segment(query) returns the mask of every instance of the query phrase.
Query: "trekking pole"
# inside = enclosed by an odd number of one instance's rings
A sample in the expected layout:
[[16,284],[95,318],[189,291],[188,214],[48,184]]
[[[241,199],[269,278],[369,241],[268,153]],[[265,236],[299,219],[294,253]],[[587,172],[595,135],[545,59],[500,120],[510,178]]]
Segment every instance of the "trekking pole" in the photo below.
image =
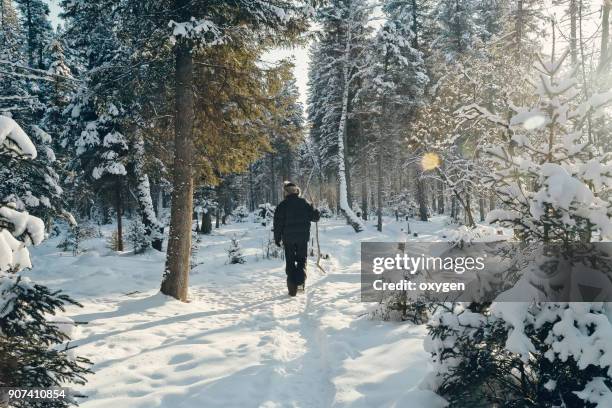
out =
[[[320,176],[322,174],[320,166],[314,154],[311,150],[309,145],[307,142],[306,146],[313,162],[313,166],[309,175],[306,186],[304,191],[304,195],[308,194],[310,201],[314,203],[312,197],[308,191],[310,184],[311,180],[315,170],[318,170]],[[315,236],[317,248],[317,258],[316,267],[320,270],[325,274],[327,273],[320,263],[321,257],[321,253],[319,236],[318,221],[315,224]],[[314,204],[318,207],[318,202]]]
[[[327,274],[327,273],[320,263],[321,259],[321,250],[320,245],[319,234],[318,221],[316,221],[315,224],[315,237],[317,248],[317,259],[316,264],[317,268],[325,274]],[[312,195],[308,194],[309,199],[313,202]]]

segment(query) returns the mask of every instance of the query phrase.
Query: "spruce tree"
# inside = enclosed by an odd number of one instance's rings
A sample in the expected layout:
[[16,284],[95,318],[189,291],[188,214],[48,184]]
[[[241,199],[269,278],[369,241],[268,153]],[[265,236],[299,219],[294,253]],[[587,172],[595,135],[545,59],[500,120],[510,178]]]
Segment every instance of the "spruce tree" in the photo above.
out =
[[476,19],[476,0],[440,0],[435,7],[434,12],[434,17],[438,27],[438,36],[434,41],[436,47],[443,56],[446,61],[454,61],[459,56],[473,50],[478,37],[482,35],[482,28],[478,23]]
[[382,232],[384,162],[389,153],[397,151],[405,118],[413,116],[417,108],[423,103],[426,87],[429,81],[425,65],[423,53],[419,49],[417,33],[413,31],[416,27],[416,11],[410,5],[391,0],[383,3],[383,9],[387,21],[379,30],[374,41],[374,55],[369,76],[369,89],[373,103],[371,107],[377,114],[376,127],[378,131],[377,144],[377,202],[378,230]]
[[[31,136],[39,154],[35,166],[18,161],[13,161],[11,167],[4,167],[0,169],[6,181],[0,188],[0,199],[4,202],[12,202],[18,209],[25,209],[48,222],[53,217],[64,213],[62,190],[59,184],[58,165],[53,148],[53,136],[44,129],[43,118],[46,110],[45,95],[48,85],[59,78],[37,68],[41,64],[29,65],[28,51],[21,46],[31,38],[25,35],[34,35],[37,54],[41,54],[48,40],[47,19],[44,9],[46,5],[35,1],[31,3],[18,3],[20,10],[19,15],[10,0],[2,0],[2,19],[0,29],[0,41],[4,43],[0,48],[0,58],[3,66],[0,78],[0,114],[7,116],[22,124],[26,132]],[[22,7],[31,7],[32,17],[32,29],[25,25]]]
[[[173,191],[167,262],[161,291],[183,301],[187,300],[190,250],[191,246],[190,237],[193,200],[193,157],[194,136],[193,132],[195,115],[193,90],[194,78],[193,51],[202,46],[214,46],[230,38],[229,29],[239,22],[244,29],[244,33],[265,42],[289,39],[303,29],[304,13],[298,4],[290,4],[283,1],[215,1],[204,4],[194,3],[184,0],[176,0],[172,6],[169,14],[172,19],[171,28],[171,38],[174,44],[174,58],[176,70],[174,75],[175,91],[175,142],[173,174]],[[167,16],[163,17],[160,27],[167,25]]]
[[235,235],[231,238],[231,243],[228,249],[228,264],[242,264],[246,263],[246,260],[242,253],[239,241]]
[[[546,303],[534,298],[534,302],[504,302],[443,306],[430,323],[426,349],[431,352],[435,368],[428,384],[451,401],[451,406],[489,406],[493,404],[510,407],[600,406],[611,392],[612,382],[609,373],[612,351],[607,340],[602,341],[612,328],[606,307],[600,303]],[[595,95],[580,104],[574,69],[564,73],[566,54],[558,60],[546,61],[539,59],[535,101],[532,105],[513,107],[516,114],[508,121],[482,107],[474,107],[463,113],[472,119],[484,119],[509,130],[509,141],[486,151],[498,168],[491,177],[496,188],[501,207],[489,213],[486,221],[512,227],[517,240],[526,244],[544,245],[544,251],[552,245],[570,254],[574,245],[611,239],[612,235],[612,206],[608,200],[612,187],[611,167],[612,159],[609,154],[597,154],[593,144],[585,140],[587,116],[602,113],[612,101],[612,93]],[[537,257],[520,270],[518,279],[525,284],[534,279],[530,271],[541,268],[547,258]],[[514,288],[510,287],[504,294],[505,300],[512,300]],[[597,250],[588,254],[589,262],[596,262]],[[527,259],[522,251],[518,256]]]
[[25,51],[27,58],[28,65],[34,68],[45,69],[45,49],[51,40],[52,34],[52,29],[49,17],[49,8],[46,2],[42,0],[14,0],[21,15],[21,22],[27,42]]
[[372,14],[372,5],[366,0],[352,0],[350,1],[331,1],[317,11],[317,20],[322,27],[320,37],[311,50],[314,66],[310,73],[309,119],[312,124],[312,137],[319,147],[321,158],[326,162],[326,157],[330,157],[334,165],[337,178],[339,209],[356,232],[364,230],[364,225],[351,208],[352,203],[350,178],[351,174],[350,146],[356,143],[349,133],[350,122],[353,117],[354,100],[361,87],[364,71],[367,66],[366,57],[372,45],[371,38],[371,29],[368,24]]
[[[0,204],[0,386],[5,387],[37,387],[46,388],[85,383],[90,362],[84,358],[71,356],[66,330],[53,323],[53,315],[64,310],[65,306],[79,304],[66,295],[34,283],[21,273],[25,269],[32,267],[27,246],[40,244],[44,238],[44,223],[39,219],[15,208],[14,204]],[[0,156],[3,168],[11,166],[17,161],[30,162],[37,157],[36,148],[27,135],[16,122],[6,116],[0,116]],[[77,404],[73,395],[67,395],[65,399],[40,402],[21,400],[11,402],[12,406],[19,408],[44,407],[62,408]],[[6,181],[0,174],[0,186]]]

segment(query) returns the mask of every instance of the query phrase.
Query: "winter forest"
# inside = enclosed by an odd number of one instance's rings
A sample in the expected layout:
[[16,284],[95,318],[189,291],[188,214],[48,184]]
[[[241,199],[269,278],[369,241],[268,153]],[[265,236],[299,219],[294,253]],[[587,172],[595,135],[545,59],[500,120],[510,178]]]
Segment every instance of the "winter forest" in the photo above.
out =
[[[396,242],[406,246],[438,241],[453,246],[501,242],[532,249],[540,245],[573,246],[612,242],[612,0],[0,0],[0,407],[114,407],[118,408],[285,407],[550,407],[612,408],[612,302],[507,302],[521,287],[511,287],[492,301],[448,302],[409,299],[405,292],[393,293],[374,303],[360,301],[361,243]],[[287,233],[280,238],[278,205],[291,197],[290,180],[318,215],[306,220],[306,287],[291,295]],[[522,267],[508,275],[496,275],[496,283],[525,278],[537,263],[523,249],[511,255]],[[19,398],[8,389],[65,390],[65,396],[43,399]],[[492,283],[481,278],[479,292],[491,291]]]

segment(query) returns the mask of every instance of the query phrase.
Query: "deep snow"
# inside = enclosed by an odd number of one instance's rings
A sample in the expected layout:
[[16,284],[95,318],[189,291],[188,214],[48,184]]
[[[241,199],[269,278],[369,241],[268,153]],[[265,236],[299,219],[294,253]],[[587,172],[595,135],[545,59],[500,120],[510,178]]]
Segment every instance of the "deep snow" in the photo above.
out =
[[[364,232],[357,234],[343,220],[321,220],[320,229],[322,250],[332,256],[323,263],[327,274],[318,271],[310,257],[306,292],[293,299],[287,296],[283,261],[262,259],[263,242],[270,232],[253,222],[231,224],[201,237],[190,284],[190,303],[182,303],[158,294],[164,259],[164,254],[152,252],[141,255],[115,253],[106,248],[104,238],[84,241],[85,253],[76,256],[56,249],[60,238],[55,238],[32,250],[34,268],[29,274],[36,282],[64,290],[83,304],[84,308],[70,308],[66,314],[78,322],[88,322],[77,330],[74,343],[78,345],[77,353],[89,358],[95,363],[88,385],[81,390],[90,397],[81,404],[85,408],[309,407],[400,407],[431,408],[444,406],[443,399],[417,387],[429,369],[428,356],[422,347],[426,328],[405,323],[385,322],[368,319],[368,312],[376,305],[360,303],[360,241],[432,240],[445,225],[445,218],[435,218],[429,223],[411,222],[411,231],[420,233],[418,237],[404,235],[405,222],[387,221],[381,235],[369,221]],[[239,239],[247,264],[227,265],[227,249],[234,234]]]

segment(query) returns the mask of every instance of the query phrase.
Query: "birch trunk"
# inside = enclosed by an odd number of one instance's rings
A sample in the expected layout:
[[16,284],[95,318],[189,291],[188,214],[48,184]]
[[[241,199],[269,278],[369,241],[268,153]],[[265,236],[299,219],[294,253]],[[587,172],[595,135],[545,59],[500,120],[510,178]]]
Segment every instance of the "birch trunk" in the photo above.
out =
[[342,98],[342,108],[337,137],[338,149],[338,172],[339,206],[340,210],[346,218],[348,223],[352,226],[356,233],[364,230],[364,226],[362,222],[352,210],[348,201],[348,190],[345,163],[345,154],[346,130],[348,110],[349,86],[348,58],[350,57],[350,44],[351,38],[349,29],[349,36],[347,41],[345,59],[343,67],[343,82],[344,86]]

